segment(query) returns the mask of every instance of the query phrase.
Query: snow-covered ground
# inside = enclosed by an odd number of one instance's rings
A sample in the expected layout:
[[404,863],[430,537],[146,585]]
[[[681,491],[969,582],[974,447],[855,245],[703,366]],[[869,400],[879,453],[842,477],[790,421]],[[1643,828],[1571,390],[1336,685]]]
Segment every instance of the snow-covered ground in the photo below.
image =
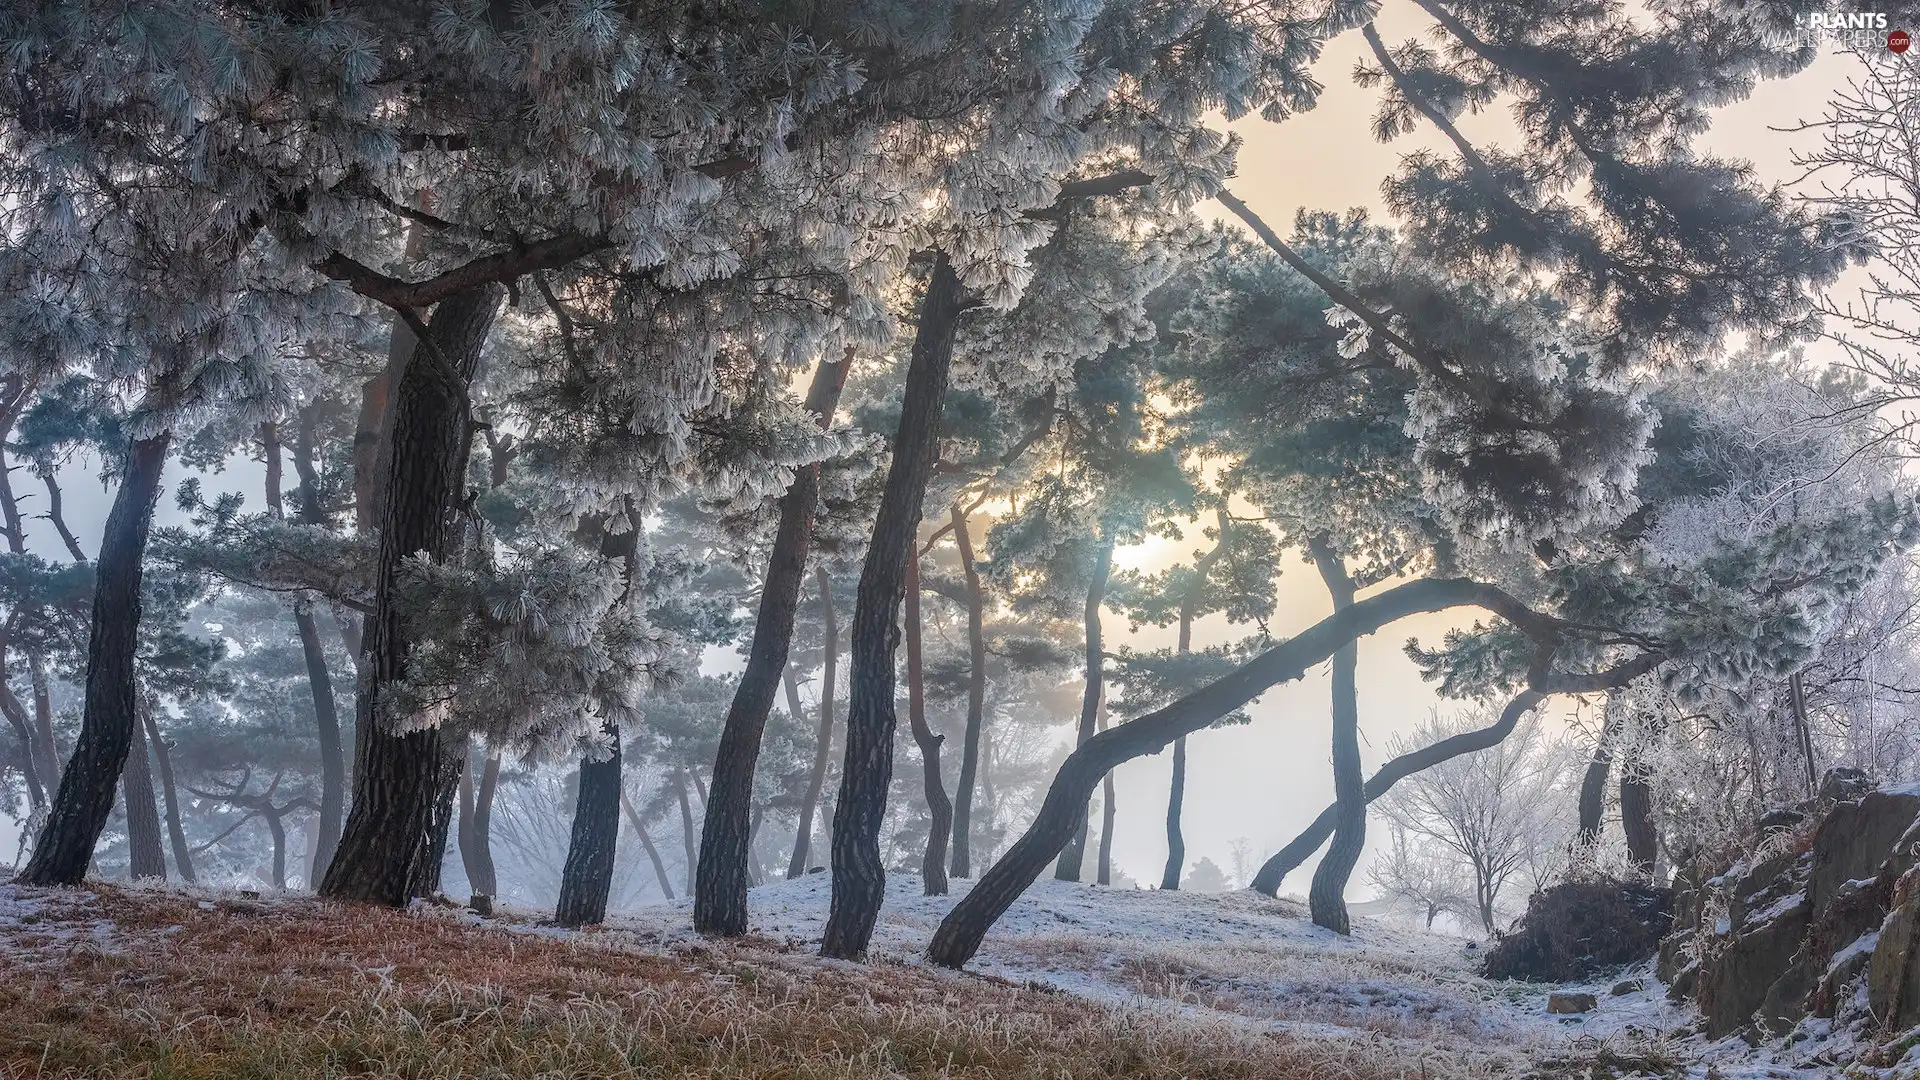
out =
[[[1240,892],[1219,895],[1104,889],[1046,879],[1035,884],[996,925],[968,970],[1121,1005],[1230,1017],[1308,1039],[1361,1040],[1448,1057],[1452,1070],[1495,1073],[1564,1054],[1587,1056],[1604,1047],[1625,1058],[1697,1060],[1702,1075],[1709,1052],[1724,1077],[1769,1075],[1745,1048],[1682,1047],[1679,1032],[1695,1019],[1692,1010],[1670,1003],[1648,969],[1624,972],[1594,984],[1538,985],[1490,981],[1474,974],[1481,949],[1462,939],[1362,917],[1347,938],[1313,926],[1303,904]],[[754,888],[748,898],[752,933],[809,952],[820,940],[830,897],[828,874],[817,874]],[[877,961],[918,964],[936,925],[971,882],[957,881],[948,897],[925,897],[918,876],[892,875],[872,951]],[[605,930],[668,943],[692,942],[689,904],[682,900],[615,917]],[[1573,1017],[1547,1014],[1547,996],[1558,990],[1594,993],[1600,1006]],[[1644,988],[1614,996],[1616,983],[1638,979]]]

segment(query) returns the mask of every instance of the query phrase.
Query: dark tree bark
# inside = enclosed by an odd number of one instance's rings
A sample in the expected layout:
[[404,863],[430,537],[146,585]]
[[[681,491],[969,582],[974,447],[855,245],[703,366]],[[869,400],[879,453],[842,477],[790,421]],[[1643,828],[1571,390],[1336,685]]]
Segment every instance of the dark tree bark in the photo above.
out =
[[682,821],[686,863],[684,886],[690,893],[694,886],[695,869],[697,864],[699,845],[696,827],[690,801],[687,782],[687,770],[677,770],[674,777],[675,791]]
[[[1113,540],[1108,538],[1098,542],[1083,614],[1085,645],[1085,680],[1076,746],[1084,746],[1095,734],[1096,721],[1104,690],[1104,659],[1100,610],[1103,602],[1111,567]],[[1074,836],[1059,856],[1055,873],[1057,881],[1081,881],[1088,830],[1088,806],[1083,806]]]
[[[1115,787],[1112,773],[1110,770],[1102,781],[1102,831],[1097,857],[1096,884],[1102,886],[1111,885],[1111,857],[1116,817]],[[1099,720],[1099,731],[1106,730],[1106,710],[1103,703]]]
[[[779,502],[779,519],[761,594],[749,656],[723,726],[706,806],[694,900],[694,928],[704,934],[736,936],[746,933],[753,782],[765,726],[786,669],[794,619],[809,552],[818,493],[818,465],[799,470]],[[852,359],[845,356],[818,367],[804,405],[825,427],[830,425]]]
[[602,727],[611,740],[612,750],[604,759],[585,758],[580,767],[577,799],[567,858],[564,865],[555,916],[558,925],[570,927],[597,924],[605,919],[615,865],[621,789],[621,738],[618,724],[608,720]]
[[1803,675],[1797,671],[1788,678],[1790,712],[1794,721],[1805,768],[1804,776],[1808,797],[1814,796],[1818,789],[1818,768],[1812,738]]
[[904,596],[910,729],[923,759],[923,785],[931,819],[922,872],[925,896],[947,895],[948,889],[946,866],[947,844],[952,826],[953,806],[944,789],[940,763],[940,749],[945,737],[933,732],[926,721],[920,586],[917,545],[908,553]]
[[1621,771],[1619,796],[1621,805],[1623,828],[1628,850],[1629,863],[1638,874],[1649,877],[1654,871],[1658,850],[1658,834],[1654,818],[1652,796],[1646,769],[1642,762],[1635,759],[1625,762]]
[[68,526],[64,516],[62,490],[53,474],[49,473],[42,477],[49,499],[49,505],[46,517],[54,526],[69,554],[76,563],[86,563],[87,558],[76,537]]
[[[1308,896],[1313,923],[1343,935],[1350,933],[1350,922],[1344,899],[1344,889],[1364,846],[1367,802],[1358,738],[1357,675],[1357,640],[1337,649],[1332,660],[1332,758],[1337,806],[1334,837],[1315,873]],[[1323,535],[1309,540],[1309,551],[1328,590],[1337,614],[1354,604],[1355,587],[1340,558]]]
[[[294,601],[293,611],[314,707],[321,762],[321,793],[310,880],[320,881],[338,845],[345,813],[346,771],[345,748],[333,683],[311,603],[304,598]],[[300,481],[298,492],[300,521],[310,525],[326,525],[326,516],[319,500],[319,481],[314,464],[317,405],[310,405],[302,410],[292,459]],[[278,483],[269,483],[269,492],[278,492]]]
[[1093,790],[1112,767],[1163,749],[1175,738],[1202,729],[1279,683],[1299,679],[1309,668],[1330,658],[1340,647],[1403,617],[1469,605],[1483,607],[1536,637],[1559,632],[1559,622],[1531,611],[1497,587],[1463,579],[1422,579],[1391,588],[1332,615],[1205,686],[1164,707],[1103,732],[1070,754],[1055,776],[1036,819],[1006,853],[951,910],[930,944],[929,958],[943,966],[960,967],[975,953],[986,932],[1071,839]]
[[824,634],[823,664],[815,754],[800,812],[793,854],[790,860],[787,876],[792,880],[807,872],[813,826],[831,757],[833,714],[838,657],[838,624],[832,594],[830,577],[824,568],[816,568],[816,580],[821,599]]
[[[1168,855],[1161,884],[1162,890],[1178,890],[1183,872],[1185,848],[1181,821],[1183,806],[1187,761],[1186,737],[1182,736],[1173,743],[1172,776],[1166,820]],[[1192,626],[1204,597],[1209,577],[1213,569],[1226,554],[1230,521],[1226,508],[1222,507],[1216,512],[1219,533],[1215,546],[1196,561],[1193,578],[1181,602],[1178,613],[1177,652],[1184,657],[1191,652]]]
[[898,615],[904,592],[907,558],[916,543],[925,491],[934,461],[957,324],[969,306],[946,252],[937,252],[921,306],[888,474],[863,567],[854,613],[847,744],[832,837],[832,900],[820,953],[843,960],[864,957],[884,895],[885,873],[878,844],[892,768],[895,727],[895,654],[900,638]]
[[137,728],[132,737],[122,777],[124,802],[129,844],[130,873],[133,879],[166,879],[166,867],[162,844],[160,819],[156,809],[156,798],[152,780],[145,731]]
[[170,431],[131,442],[122,479],[105,525],[96,570],[81,731],[33,854],[18,880],[27,885],[76,885],[84,878],[98,836],[110,815],[115,788],[137,729],[135,664],[138,642],[144,553],[170,442]]
[[435,308],[427,335],[395,385],[386,480],[379,498],[381,527],[375,605],[365,645],[367,674],[359,697],[353,805],[320,891],[327,898],[400,906],[436,885],[457,770],[449,768],[449,752],[439,726],[397,735],[387,714],[396,685],[404,678],[418,629],[407,625],[394,600],[406,559],[423,551],[430,560],[443,561],[456,547],[460,497],[471,441],[471,415],[466,393],[504,292],[492,284],[446,299]]
[[620,793],[620,804],[631,826],[639,839],[655,873],[657,882],[666,900],[674,900],[675,895],[661,855],[644,822],[628,797],[623,787]]
[[986,685],[985,598],[975,559],[965,510],[957,503],[949,511],[967,594],[969,668],[967,713],[959,772],[956,780],[952,832],[951,871],[954,877],[971,878],[971,824],[973,797],[980,759]]
[[[15,730],[16,736],[27,750],[26,760],[22,763],[31,809],[37,810],[46,803],[48,795],[40,780],[40,769],[33,751],[35,739],[32,733],[32,723],[27,714],[25,707],[4,680],[0,678],[0,713]],[[4,650],[0,648],[0,671],[4,670]]]
[[[556,921],[563,926],[598,924],[604,920],[614,874],[620,813],[619,800],[623,787],[621,773],[621,729],[616,719],[603,719],[602,730],[613,747],[608,757],[585,756],[580,767],[576,808],[556,911]],[[600,555],[610,560],[618,560],[624,569],[621,603],[627,603],[637,569],[640,533],[640,515],[630,502],[626,508],[630,528],[617,534],[601,526]]]
[[177,874],[185,883],[194,884],[197,879],[180,812],[178,794],[169,748],[158,727],[152,702],[143,694],[138,702],[139,716],[153,754],[153,762],[158,776],[167,832]]
[[453,824],[458,815],[456,801],[459,776],[466,759],[465,740],[444,738],[440,742],[441,756],[433,780],[436,796],[432,804],[428,844],[418,895],[438,897],[442,893],[441,884],[445,863],[453,836]]
[[1590,848],[1598,842],[1604,825],[1605,800],[1614,752],[1613,745],[1618,736],[1618,725],[1612,708],[1605,710],[1602,729],[1584,774],[1577,804],[1577,841],[1582,848]]
[[36,649],[26,651],[33,703],[33,738],[30,743],[36,766],[50,798],[57,788],[61,778],[59,745],[52,725],[52,715],[50,683],[44,656]]

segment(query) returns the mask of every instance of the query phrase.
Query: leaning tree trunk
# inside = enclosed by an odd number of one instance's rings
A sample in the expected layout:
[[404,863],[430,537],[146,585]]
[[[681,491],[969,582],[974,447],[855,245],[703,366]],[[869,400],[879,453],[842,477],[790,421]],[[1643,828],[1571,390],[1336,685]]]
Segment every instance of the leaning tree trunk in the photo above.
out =
[[824,633],[823,664],[815,754],[799,814],[794,849],[787,872],[788,879],[798,878],[807,872],[813,826],[830,761],[833,724],[833,707],[838,657],[838,627],[829,574],[822,566],[815,571],[821,601]]
[[[1104,661],[1100,612],[1110,572],[1114,543],[1110,537],[1098,543],[1083,614],[1085,641],[1085,682],[1076,745],[1083,746],[1094,736],[1098,712],[1104,689],[1103,677]],[[1083,806],[1074,837],[1060,854],[1055,874],[1057,880],[1078,882],[1081,878],[1088,830],[1088,807]]]
[[486,285],[451,297],[436,305],[426,339],[418,344],[393,390],[386,482],[378,501],[381,524],[374,610],[365,643],[367,672],[356,709],[359,718],[353,804],[338,848],[322,883],[321,894],[329,898],[401,906],[430,891],[438,872],[452,790],[442,792],[442,780],[458,780],[447,768],[448,749],[439,726],[396,734],[391,699],[405,677],[420,628],[408,624],[398,606],[397,593],[409,559],[421,554],[438,563],[455,550],[458,508],[471,442],[471,415],[466,393],[504,292],[498,286]]
[[623,786],[619,796],[621,806],[631,826],[642,845],[643,849],[649,860],[664,898],[670,901],[676,898],[661,855],[644,822],[633,805]]
[[934,963],[958,968],[974,955],[989,928],[1034,881],[1072,838],[1095,787],[1114,766],[1163,749],[1174,739],[1206,727],[1280,683],[1300,679],[1309,668],[1330,658],[1338,649],[1401,618],[1472,604],[1507,619],[1527,633],[1546,634],[1554,625],[1497,588],[1465,579],[1424,579],[1403,584],[1356,603],[1266,651],[1213,682],[1164,707],[1102,732],[1066,757],[1029,828],[950,911],[935,934],[927,954]]
[[164,809],[165,824],[177,873],[184,882],[192,884],[197,881],[190,849],[185,836],[175,778],[169,749],[158,727],[151,701],[143,695],[138,702],[138,712],[151,748]]
[[618,723],[606,721],[601,729],[611,743],[611,750],[604,759],[584,758],[580,767],[577,798],[567,857],[563,868],[555,918],[559,925],[569,927],[597,924],[605,919],[615,864],[621,793],[621,735]]
[[[722,729],[705,814],[694,896],[694,924],[697,932],[736,937],[747,932],[752,787],[763,735],[787,662],[796,610],[810,546],[818,489],[819,465],[800,469],[779,502],[779,518],[758,607],[751,649]],[[830,425],[852,358],[845,356],[819,366],[804,404],[824,428]]]
[[[1162,890],[1178,890],[1183,872],[1185,849],[1181,819],[1183,807],[1187,762],[1186,737],[1175,739],[1172,760],[1172,775],[1166,819],[1168,854],[1161,884]],[[1193,623],[1203,602],[1212,568],[1226,555],[1230,522],[1227,509],[1223,505],[1217,512],[1219,534],[1214,547],[1196,561],[1192,580],[1182,598],[1178,613],[1177,651],[1182,657],[1190,654]]]
[[967,592],[969,663],[968,706],[959,773],[956,780],[952,829],[951,872],[954,877],[971,878],[971,826],[974,789],[979,768],[986,688],[985,603],[981,581],[976,565],[965,511],[957,502],[951,509],[950,516]]
[[[1512,733],[1522,717],[1546,696],[1529,688],[1511,699],[1496,722],[1490,726],[1455,735],[1389,760],[1365,784],[1365,797],[1369,803],[1381,797],[1401,779],[1460,756],[1494,747]],[[1309,827],[1263,864],[1250,886],[1253,890],[1274,897],[1286,875],[1303,863],[1334,833],[1340,807],[1336,803],[1328,805]]]
[[111,812],[114,791],[137,728],[135,666],[141,605],[141,587],[144,553],[170,442],[170,431],[132,441],[122,480],[106,522],[96,564],[81,731],[33,854],[18,880],[27,885],[76,885],[84,878],[95,844]]
[[[562,926],[574,927],[604,922],[615,868],[620,811],[619,802],[623,787],[621,773],[621,731],[618,721],[610,715],[603,720],[602,731],[613,746],[605,760],[589,754],[580,766],[577,801],[567,858],[564,864],[555,920]],[[619,604],[629,604],[637,567],[640,532],[639,514],[628,504],[628,529],[619,533],[606,532],[603,524],[599,554],[610,560],[619,560],[623,568],[623,589]]]
[[161,829],[144,730],[136,728],[129,742],[129,750],[122,777],[125,814],[128,834],[130,875],[133,879],[166,879],[166,867],[162,844]]
[[946,857],[954,807],[945,792],[940,764],[940,751],[944,736],[934,733],[926,722],[920,587],[918,547],[909,552],[906,570],[905,612],[908,690],[910,728],[923,759],[923,785],[931,819],[922,870],[925,896],[947,895]]
[[934,463],[957,323],[968,306],[947,253],[938,251],[920,312],[888,474],[864,562],[854,613],[847,744],[832,837],[833,895],[820,953],[827,957],[855,960],[865,954],[884,897],[885,875],[879,844],[891,776],[895,727],[895,654],[900,638],[899,615],[909,551],[915,546],[926,487]]
[[[1347,643],[1334,653],[1332,668],[1332,754],[1337,810],[1334,838],[1315,873],[1309,892],[1309,908],[1315,924],[1343,935],[1350,933],[1350,922],[1344,899],[1344,890],[1364,846],[1367,800],[1358,739],[1357,678],[1357,641]],[[1337,555],[1322,536],[1309,541],[1310,552],[1329,591],[1336,614],[1352,607],[1356,588]]]
[[[34,713],[29,729],[23,710],[17,722],[32,770],[29,779],[30,792],[37,807],[53,793],[60,779],[59,753],[52,726],[52,713],[44,655],[37,646],[24,648],[33,695]],[[12,466],[6,462],[4,452],[0,452],[0,521],[4,521],[8,550],[17,557],[27,553],[23,523],[11,484]],[[10,406],[0,417],[0,448],[4,448],[4,435],[11,431],[25,402],[27,390],[15,381],[16,390]],[[58,511],[57,486],[49,475],[47,482],[57,498],[49,514],[66,536],[64,518]],[[77,564],[86,562],[76,542],[71,549]]]

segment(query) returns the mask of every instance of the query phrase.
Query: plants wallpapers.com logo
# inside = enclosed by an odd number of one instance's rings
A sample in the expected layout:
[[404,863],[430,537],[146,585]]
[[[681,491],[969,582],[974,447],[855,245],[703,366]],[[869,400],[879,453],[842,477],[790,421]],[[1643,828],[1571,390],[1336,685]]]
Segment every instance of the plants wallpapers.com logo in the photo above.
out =
[[1911,49],[1913,40],[1911,30],[1893,24],[1885,12],[1812,12],[1796,15],[1794,30],[1778,35],[1775,44],[1784,48],[1804,48],[1825,45],[1852,51],[1869,51],[1882,49],[1895,54],[1905,54]]

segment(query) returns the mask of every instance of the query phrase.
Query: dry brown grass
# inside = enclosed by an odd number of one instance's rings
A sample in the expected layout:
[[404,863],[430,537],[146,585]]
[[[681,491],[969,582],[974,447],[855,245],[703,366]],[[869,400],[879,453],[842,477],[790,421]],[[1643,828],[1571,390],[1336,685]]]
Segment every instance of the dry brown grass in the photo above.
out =
[[834,965],[765,941],[715,947],[598,932],[566,937],[469,923],[440,912],[403,913],[289,900],[263,902],[100,887],[90,894],[44,893],[40,919],[0,927],[0,1077],[293,1078],[346,1076],[461,1077],[919,1077],[1071,1080],[1117,1077],[1396,1079],[1459,1072],[1383,1051],[1366,1040],[1294,1039],[1227,1020],[1102,1006],[1060,994],[902,964]]

